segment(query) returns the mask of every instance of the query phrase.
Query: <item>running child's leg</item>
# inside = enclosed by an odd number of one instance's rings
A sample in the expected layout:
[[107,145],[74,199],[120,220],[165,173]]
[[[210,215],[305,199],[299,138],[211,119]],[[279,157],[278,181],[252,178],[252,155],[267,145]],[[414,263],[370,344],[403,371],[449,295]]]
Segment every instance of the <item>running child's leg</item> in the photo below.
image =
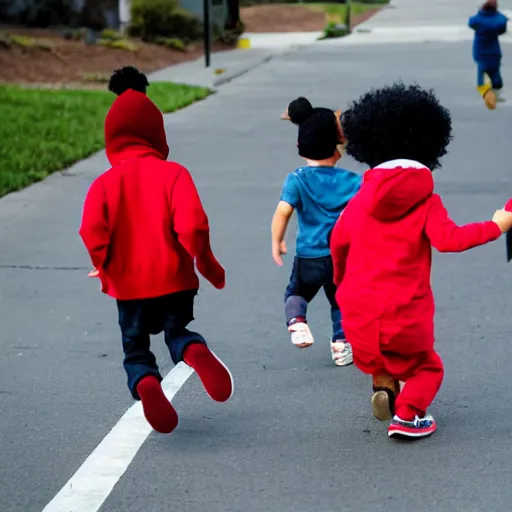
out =
[[444,373],[444,369],[442,361],[438,354],[434,350],[419,355],[418,362],[411,374],[404,377],[405,384],[395,403],[395,416],[388,430],[388,436],[398,438],[415,438],[428,436],[436,431],[436,423],[432,416],[427,414],[428,408],[435,398],[442,384]]
[[375,371],[372,377],[372,382],[373,392],[371,402],[372,411],[375,417],[381,421],[390,420],[392,419],[395,413],[395,403],[401,387],[399,381],[383,371]]
[[315,342],[307,322],[307,311],[308,303],[314,298],[321,286],[304,283],[300,276],[299,267],[305,264],[297,256],[294,260],[290,281],[285,292],[284,300],[285,304],[285,312],[286,324],[291,335],[291,340],[293,344],[300,348],[305,348],[310,346]]
[[491,82],[492,88],[495,94],[498,101],[500,102],[504,101],[504,97],[500,94],[503,87],[503,82],[500,70],[499,62],[496,67],[488,70],[487,73]]
[[487,66],[485,62],[477,62],[477,90],[481,95],[487,108],[491,110],[496,108],[496,103],[497,99],[495,94],[492,89],[492,85],[488,76],[487,71]]
[[345,366],[353,364],[353,357],[351,345],[347,342],[342,325],[342,319],[340,310],[335,297],[336,291],[336,286],[331,282],[323,286],[326,297],[329,302],[331,310],[331,317],[333,333],[331,340],[331,356],[336,366]]
[[150,331],[146,317],[146,300],[135,300],[133,301],[118,301],[119,323],[121,329],[124,355],[124,366],[128,379],[128,386],[134,399],[142,401],[145,417],[153,428],[160,433],[170,433],[178,425],[178,417],[174,409],[165,396],[160,383],[162,379],[157,366],[155,357],[150,350]]
[[187,326],[193,319],[193,306],[196,290],[174,293],[165,297],[165,318],[164,322],[165,340],[172,359],[175,364],[183,361],[195,370],[209,396],[217,402],[225,402],[233,395],[233,380],[231,374],[225,364],[208,348],[205,340],[201,334],[188,330]]

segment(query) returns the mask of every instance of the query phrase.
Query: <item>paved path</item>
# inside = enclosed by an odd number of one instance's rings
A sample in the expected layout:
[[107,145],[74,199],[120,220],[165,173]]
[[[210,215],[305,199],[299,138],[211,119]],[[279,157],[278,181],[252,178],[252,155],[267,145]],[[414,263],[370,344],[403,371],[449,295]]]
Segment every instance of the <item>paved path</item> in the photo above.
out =
[[[446,363],[446,380],[433,409],[440,431],[432,438],[411,446],[388,441],[384,425],[374,421],[367,406],[371,382],[354,368],[337,369],[331,364],[328,346],[329,324],[325,300],[321,296],[311,308],[311,321],[318,343],[306,352],[293,349],[283,326],[282,297],[292,258],[282,270],[273,265],[269,251],[269,224],[284,176],[300,162],[295,152],[295,127],[277,120],[286,103],[301,93],[318,105],[341,107],[367,88],[400,78],[435,88],[454,116],[455,139],[435,182],[454,218],[460,222],[486,218],[512,194],[510,128],[512,109],[505,107],[490,113],[484,109],[473,87],[474,71],[468,43],[433,43],[422,45],[311,46],[280,56],[227,85],[208,100],[166,118],[172,156],[192,170],[212,221],[214,249],[228,270],[228,288],[218,293],[206,285],[197,302],[196,328],[206,334],[214,348],[230,366],[236,380],[236,394],[224,406],[210,402],[195,377],[176,370],[168,384],[186,381],[174,400],[182,422],[171,436],[150,435],[101,507],[100,512],[202,512],[326,512],[348,510],[367,512],[509,512],[512,495],[509,454],[512,430],[509,384],[511,352],[508,268],[502,241],[463,255],[435,255],[434,284],[438,306],[437,325],[438,348]],[[38,185],[0,200],[0,322],[2,326],[0,368],[0,512],[41,512],[111,430],[132,403],[125,388],[114,303],[98,293],[96,284],[85,277],[90,266],[77,235],[84,193],[93,178],[107,166],[102,153]],[[121,467],[136,443],[146,438],[136,409],[112,438],[119,442],[88,481],[77,483],[99,488]],[[88,506],[46,509],[63,512],[93,512],[94,495],[88,490]],[[172,368],[160,339],[154,344],[165,374]],[[505,63],[505,83],[512,81],[512,68]],[[344,166],[357,170],[364,169],[346,157]]]

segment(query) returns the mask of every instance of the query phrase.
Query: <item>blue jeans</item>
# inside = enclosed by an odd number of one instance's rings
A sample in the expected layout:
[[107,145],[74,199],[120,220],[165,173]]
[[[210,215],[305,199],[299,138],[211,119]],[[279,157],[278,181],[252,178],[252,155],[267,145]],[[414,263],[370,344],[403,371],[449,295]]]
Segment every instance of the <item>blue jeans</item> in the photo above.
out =
[[485,74],[487,74],[492,84],[492,88],[498,90],[503,87],[503,82],[500,71],[500,61],[496,59],[491,60],[493,61],[477,61],[477,85],[480,86],[484,85],[485,81]]
[[162,377],[159,372],[155,357],[150,348],[150,336],[165,332],[165,342],[170,352],[172,360],[176,364],[183,360],[183,354],[187,345],[193,342],[207,344],[200,334],[189,331],[186,327],[193,319],[193,302],[198,290],[189,290],[171,294],[156,298],[133,300],[117,300],[124,355],[124,366],[128,379],[128,387],[134,399],[138,400],[137,386],[141,379],[149,375],[153,375],[161,381]]
[[345,338],[341,323],[341,314],[335,298],[336,288],[333,282],[333,265],[331,256],[317,258],[305,258],[295,257],[289,284],[285,293],[285,313],[287,325],[295,318],[300,317],[306,319],[308,305],[322,287],[329,302],[331,309],[331,317],[333,333],[332,340],[341,340]]

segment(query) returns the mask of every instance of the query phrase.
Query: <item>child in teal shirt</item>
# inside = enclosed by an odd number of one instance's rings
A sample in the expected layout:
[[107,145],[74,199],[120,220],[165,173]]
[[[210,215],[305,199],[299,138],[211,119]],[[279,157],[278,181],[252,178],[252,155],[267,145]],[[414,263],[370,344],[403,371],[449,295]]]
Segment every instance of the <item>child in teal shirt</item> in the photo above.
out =
[[272,253],[276,264],[282,265],[282,254],[286,253],[285,234],[292,213],[297,212],[299,230],[297,235],[296,250],[290,281],[285,293],[285,316],[292,343],[301,349],[311,346],[314,340],[307,322],[307,309],[308,305],[322,287],[330,304],[333,333],[330,342],[332,359],[337,366],[345,366],[353,363],[351,345],[346,341],[341,322],[341,314],[335,299],[336,288],[333,283],[333,269],[329,245],[330,232],[349,200],[360,190],[361,176],[335,166],[341,155],[340,144],[344,143],[336,113],[326,108],[314,108],[306,98],[299,98],[290,104],[283,118],[288,119],[299,126],[298,141],[298,152],[306,161],[306,165],[287,175],[282,189],[281,197],[272,221]]

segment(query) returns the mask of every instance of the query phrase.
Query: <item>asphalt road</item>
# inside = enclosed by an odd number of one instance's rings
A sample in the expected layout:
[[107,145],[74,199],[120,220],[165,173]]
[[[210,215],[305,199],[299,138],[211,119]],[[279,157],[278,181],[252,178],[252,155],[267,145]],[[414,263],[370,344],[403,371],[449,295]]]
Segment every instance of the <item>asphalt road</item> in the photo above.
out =
[[[411,445],[388,440],[385,425],[374,420],[369,409],[370,380],[353,367],[336,369],[329,358],[329,309],[322,295],[311,306],[310,321],[317,341],[311,349],[300,351],[292,346],[283,324],[282,297],[291,267],[291,253],[284,268],[276,268],[270,256],[269,224],[284,177],[299,164],[295,146],[296,128],[278,120],[283,107],[294,97],[306,94],[317,106],[343,107],[367,88],[400,79],[434,88],[453,114],[455,139],[436,177],[437,187],[456,222],[485,220],[512,194],[510,125],[512,110],[507,103],[493,113],[485,110],[474,88],[474,71],[468,43],[351,47],[316,45],[283,55],[229,84],[208,100],[167,118],[171,156],[192,170],[211,220],[214,250],[227,270],[227,288],[219,293],[206,284],[197,301],[195,328],[205,335],[233,372],[237,388],[230,402],[220,405],[209,401],[194,374],[175,397],[181,425],[169,436],[151,434],[102,507],[100,512],[203,512],[326,512],[343,510],[409,512],[509,512],[512,499],[510,456],[512,421],[509,379],[512,354],[510,346],[510,269],[505,262],[504,240],[462,255],[435,255],[433,279],[437,303],[437,346],[446,364],[446,381],[432,409],[440,428],[433,437]],[[93,177],[105,168],[104,156],[100,155],[77,166],[71,176],[56,175],[43,183],[0,201],[0,412],[0,512],[40,512],[85,460],[132,403],[125,382],[114,302],[98,294],[97,284],[86,278],[89,263],[77,234],[84,194]],[[172,368],[161,340],[154,345],[165,373]],[[346,157],[345,167],[360,171],[364,168]],[[512,67],[504,66],[505,83],[512,81]]]

